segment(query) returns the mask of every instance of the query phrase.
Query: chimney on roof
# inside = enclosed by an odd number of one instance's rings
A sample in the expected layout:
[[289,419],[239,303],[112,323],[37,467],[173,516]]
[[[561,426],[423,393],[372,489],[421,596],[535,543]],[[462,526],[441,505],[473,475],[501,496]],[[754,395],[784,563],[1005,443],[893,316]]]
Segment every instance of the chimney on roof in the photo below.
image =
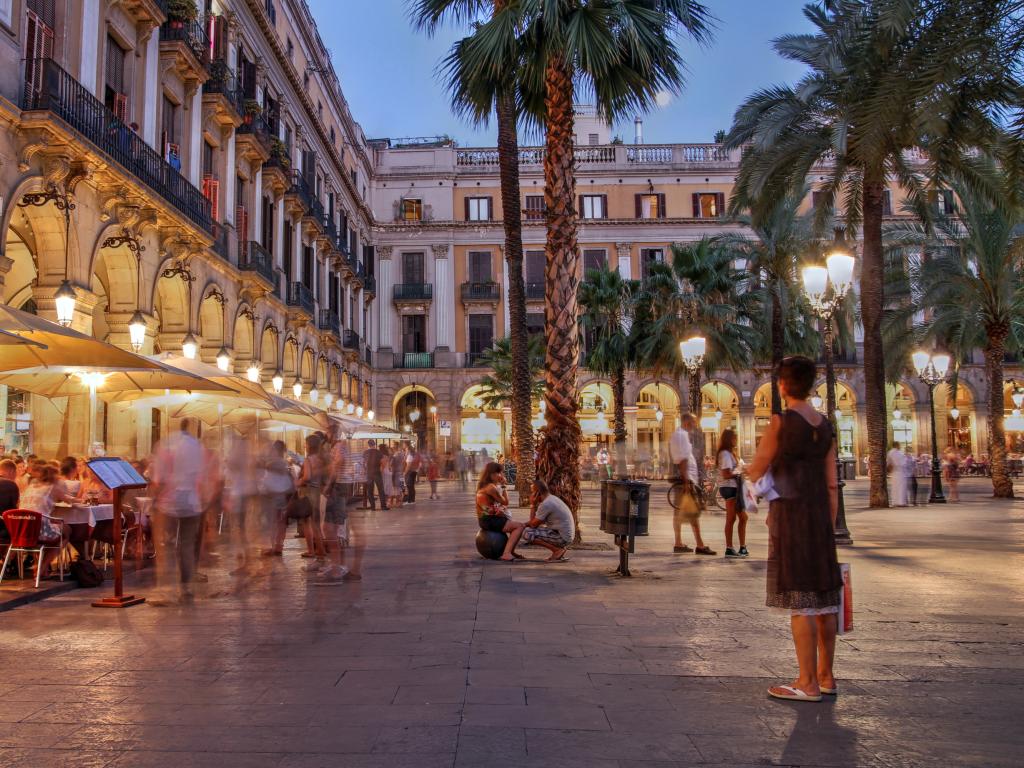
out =
[[643,145],[643,121],[638,115],[634,121],[635,134],[634,139],[634,143],[637,145]]

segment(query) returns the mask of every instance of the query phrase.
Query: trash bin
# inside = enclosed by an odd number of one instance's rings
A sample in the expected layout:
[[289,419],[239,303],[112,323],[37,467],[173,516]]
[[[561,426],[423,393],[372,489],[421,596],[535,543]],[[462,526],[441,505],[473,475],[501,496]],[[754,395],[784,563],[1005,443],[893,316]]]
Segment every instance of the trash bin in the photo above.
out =
[[634,517],[633,535],[644,536],[648,535],[649,519],[649,495],[650,485],[644,482],[625,480],[604,480],[601,485],[600,528],[603,532],[614,535],[623,536],[630,534],[630,517]]

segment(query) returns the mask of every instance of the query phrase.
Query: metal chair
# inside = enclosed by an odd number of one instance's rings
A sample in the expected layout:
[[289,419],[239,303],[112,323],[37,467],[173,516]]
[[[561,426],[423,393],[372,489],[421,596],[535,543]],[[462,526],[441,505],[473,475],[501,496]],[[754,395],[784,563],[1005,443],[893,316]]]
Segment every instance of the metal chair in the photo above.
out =
[[[33,553],[37,556],[35,587],[39,587],[41,576],[41,565],[43,554],[46,549],[56,549],[59,553],[63,551],[65,544],[62,521],[32,510],[14,509],[3,512],[2,517],[11,539],[11,543],[4,558],[3,564],[0,568],[0,581],[1,583],[12,552],[20,552],[19,565],[19,576],[24,579],[23,562],[23,554]],[[54,521],[61,532],[56,541],[40,539],[44,520]],[[64,571],[62,558],[58,558],[61,582],[63,581]]]

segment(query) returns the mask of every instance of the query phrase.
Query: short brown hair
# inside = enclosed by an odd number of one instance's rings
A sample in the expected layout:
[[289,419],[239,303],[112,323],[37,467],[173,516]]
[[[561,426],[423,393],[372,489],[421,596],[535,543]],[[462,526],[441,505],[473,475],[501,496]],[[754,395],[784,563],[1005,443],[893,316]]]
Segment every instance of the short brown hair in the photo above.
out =
[[787,393],[795,398],[803,400],[809,396],[814,384],[817,374],[817,368],[814,361],[804,356],[796,355],[785,357],[779,365],[778,372],[778,378],[785,383]]

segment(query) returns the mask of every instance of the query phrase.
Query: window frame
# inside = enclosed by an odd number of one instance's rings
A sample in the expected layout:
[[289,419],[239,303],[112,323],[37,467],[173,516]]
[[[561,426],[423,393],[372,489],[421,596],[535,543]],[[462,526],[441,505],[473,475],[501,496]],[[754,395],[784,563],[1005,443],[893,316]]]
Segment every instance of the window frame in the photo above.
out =
[[[607,194],[599,193],[591,193],[579,195],[579,218],[582,220],[603,220],[608,218],[608,213]],[[599,215],[593,215],[594,211],[594,200],[599,201],[601,210]],[[591,210],[588,216],[587,211],[588,203]]]
[[[466,221],[489,221],[493,220],[493,200],[492,196],[467,196],[464,200],[464,212]],[[481,210],[482,207],[486,207],[486,211]]]

